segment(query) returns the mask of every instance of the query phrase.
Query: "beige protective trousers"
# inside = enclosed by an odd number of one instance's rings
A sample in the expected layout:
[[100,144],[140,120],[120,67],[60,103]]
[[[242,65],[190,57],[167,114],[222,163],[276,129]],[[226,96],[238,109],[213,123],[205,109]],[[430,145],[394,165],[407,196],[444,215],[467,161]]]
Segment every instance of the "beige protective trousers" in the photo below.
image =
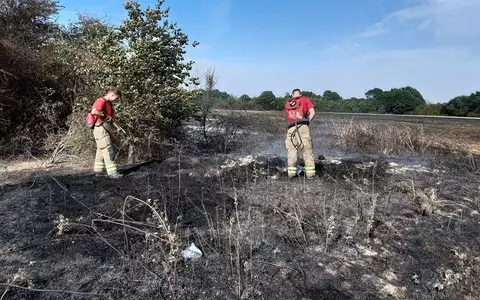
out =
[[94,166],[94,173],[102,173],[106,169],[108,176],[117,172],[117,168],[114,162],[114,151],[113,147],[111,143],[111,138],[109,133],[102,124],[99,126],[95,126],[93,131],[97,149],[96,154]]
[[305,163],[305,175],[308,177],[314,177],[316,174],[315,169],[315,165],[312,141],[308,125],[303,124],[301,125],[295,126],[288,129],[285,143],[288,153],[287,168],[289,178],[296,176],[297,171],[298,153],[301,148],[303,156]]

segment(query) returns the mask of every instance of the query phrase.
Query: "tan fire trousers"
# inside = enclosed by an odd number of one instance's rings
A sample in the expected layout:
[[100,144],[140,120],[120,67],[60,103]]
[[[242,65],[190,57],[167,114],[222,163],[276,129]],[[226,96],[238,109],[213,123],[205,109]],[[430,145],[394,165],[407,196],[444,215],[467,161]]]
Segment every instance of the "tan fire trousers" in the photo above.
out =
[[303,156],[305,163],[305,175],[308,177],[314,177],[316,174],[315,169],[315,165],[312,141],[308,125],[303,124],[289,128],[287,132],[287,136],[285,142],[288,153],[287,168],[289,178],[290,177],[294,177],[297,172],[297,166],[299,150],[302,150]]
[[94,166],[94,173],[102,173],[106,169],[108,176],[117,172],[117,168],[114,162],[114,150],[111,142],[111,138],[109,133],[102,124],[101,126],[95,126],[93,131],[97,149],[96,154]]

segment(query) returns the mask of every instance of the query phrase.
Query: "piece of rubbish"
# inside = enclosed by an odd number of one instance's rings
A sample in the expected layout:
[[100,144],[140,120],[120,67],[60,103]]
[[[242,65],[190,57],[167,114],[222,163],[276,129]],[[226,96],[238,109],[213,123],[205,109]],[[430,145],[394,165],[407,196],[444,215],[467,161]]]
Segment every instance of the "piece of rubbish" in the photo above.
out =
[[186,259],[197,259],[202,257],[202,253],[201,250],[196,247],[194,243],[192,243],[189,247],[181,252],[182,256]]

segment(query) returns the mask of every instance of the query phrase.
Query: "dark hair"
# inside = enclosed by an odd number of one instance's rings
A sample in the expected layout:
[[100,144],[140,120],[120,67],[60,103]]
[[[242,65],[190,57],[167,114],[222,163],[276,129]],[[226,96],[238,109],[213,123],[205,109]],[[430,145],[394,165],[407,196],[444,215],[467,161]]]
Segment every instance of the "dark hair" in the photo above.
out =
[[292,94],[296,92],[299,92],[301,95],[301,90],[299,89],[294,89],[292,92]]
[[111,87],[113,88],[108,88],[106,91],[107,94],[111,92],[116,94],[119,97],[121,97],[121,91],[119,89],[115,88]]

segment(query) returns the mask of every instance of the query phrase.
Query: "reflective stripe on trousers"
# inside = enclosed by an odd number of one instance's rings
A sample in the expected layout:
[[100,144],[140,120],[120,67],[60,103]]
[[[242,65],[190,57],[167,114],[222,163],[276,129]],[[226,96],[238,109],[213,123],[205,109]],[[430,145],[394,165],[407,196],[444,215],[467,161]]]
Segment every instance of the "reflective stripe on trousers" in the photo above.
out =
[[316,175],[315,168],[316,167],[306,167],[304,168],[305,172],[305,175],[308,177],[312,177]]
[[288,166],[287,171],[289,177],[293,177],[297,175],[297,167],[289,167]]

